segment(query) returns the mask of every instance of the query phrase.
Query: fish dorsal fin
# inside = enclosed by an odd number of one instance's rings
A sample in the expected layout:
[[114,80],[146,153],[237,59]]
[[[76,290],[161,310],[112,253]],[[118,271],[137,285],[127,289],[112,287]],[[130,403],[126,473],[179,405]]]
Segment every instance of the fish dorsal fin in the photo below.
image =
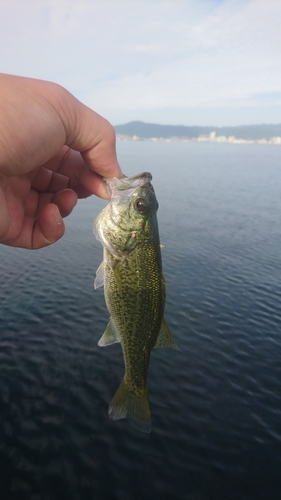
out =
[[178,348],[170,331],[168,327],[164,318],[163,318],[160,329],[155,346],[154,345],[155,348],[160,347],[169,347],[173,348],[178,349]]
[[98,343],[98,345],[102,347],[116,343],[120,342],[120,339],[113,323],[111,319],[108,324],[104,333],[100,339]]
[[104,285],[104,262],[102,262],[98,268],[96,272],[96,277],[94,281],[94,288],[96,289]]

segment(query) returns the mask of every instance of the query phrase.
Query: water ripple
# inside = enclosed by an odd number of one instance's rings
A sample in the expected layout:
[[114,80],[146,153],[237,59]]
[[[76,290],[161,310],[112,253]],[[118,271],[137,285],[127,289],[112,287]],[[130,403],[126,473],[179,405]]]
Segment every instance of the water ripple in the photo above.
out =
[[[102,257],[101,247],[92,234],[92,221],[104,204],[101,200],[84,200],[66,222],[66,236],[54,246],[34,253],[1,247],[0,388],[0,497],[6,500],[97,499],[127,500],[148,498],[186,500],[265,500],[279,500],[281,488],[280,474],[281,408],[280,398],[281,358],[280,312],[281,284],[280,250],[281,236],[279,216],[281,178],[278,154],[268,162],[268,148],[236,146],[218,145],[125,143],[120,146],[122,160],[128,174],[145,169],[152,171],[160,204],[159,216],[164,274],[167,285],[166,319],[181,350],[157,349],[152,352],[148,380],[153,429],[150,435],[138,434],[126,421],[112,422],[107,415],[108,405],[123,375],[124,367],[120,346],[115,345],[102,350],[96,345],[108,321],[102,290],[93,290],[94,275]],[[171,179],[170,164],[179,174]]]

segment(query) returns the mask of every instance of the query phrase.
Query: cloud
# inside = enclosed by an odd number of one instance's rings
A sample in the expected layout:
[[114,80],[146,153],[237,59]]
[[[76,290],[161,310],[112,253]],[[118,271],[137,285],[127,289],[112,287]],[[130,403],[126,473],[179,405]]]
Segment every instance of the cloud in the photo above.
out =
[[279,50],[281,43],[280,17],[281,5],[279,0],[155,0],[75,0],[27,0],[23,3],[15,0],[5,0],[0,8],[0,65],[3,71],[54,80],[66,87],[87,104],[108,117],[130,116],[137,118],[143,111],[157,113],[163,117],[163,110],[196,109],[232,108],[238,105],[242,108],[253,107],[258,95],[265,97],[256,103],[261,107],[268,104],[267,95],[272,95],[270,103],[280,105],[281,69]]

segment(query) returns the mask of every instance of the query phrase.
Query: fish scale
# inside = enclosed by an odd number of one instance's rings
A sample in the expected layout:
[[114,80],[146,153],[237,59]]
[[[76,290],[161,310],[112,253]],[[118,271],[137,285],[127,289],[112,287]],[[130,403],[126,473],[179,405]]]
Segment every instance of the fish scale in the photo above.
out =
[[[163,309],[163,296],[159,261],[157,262],[154,249],[147,245],[137,246],[130,255],[130,259],[116,264],[114,270],[108,267],[105,282],[105,293],[107,306],[115,325],[121,336],[125,364],[126,374],[133,386],[136,378],[144,388],[146,381],[150,350],[154,347],[159,331],[162,318],[160,313]],[[147,349],[148,354],[143,365],[140,353],[142,349]],[[143,270],[136,276],[135,272],[136,266],[142,266]],[[116,278],[118,272],[122,288],[120,292]],[[146,258],[146,266],[141,265]]]

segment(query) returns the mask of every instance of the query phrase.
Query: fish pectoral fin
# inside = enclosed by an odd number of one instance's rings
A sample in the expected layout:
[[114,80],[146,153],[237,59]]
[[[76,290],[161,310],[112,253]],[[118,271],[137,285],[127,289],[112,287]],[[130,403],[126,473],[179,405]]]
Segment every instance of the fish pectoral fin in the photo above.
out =
[[120,342],[120,339],[113,323],[111,319],[108,324],[104,333],[100,339],[98,343],[98,345],[103,347],[109,345]]
[[163,318],[158,336],[154,348],[161,347],[169,347],[173,348],[178,349],[178,348],[170,331],[164,318]]
[[130,424],[141,432],[149,433],[151,430],[151,422],[147,388],[138,392],[133,392],[123,379],[113,399],[110,404],[108,412],[110,419],[117,420],[127,418]]
[[96,289],[104,285],[104,263],[102,260],[102,262],[98,268],[96,272],[96,277],[94,281],[94,288]]

